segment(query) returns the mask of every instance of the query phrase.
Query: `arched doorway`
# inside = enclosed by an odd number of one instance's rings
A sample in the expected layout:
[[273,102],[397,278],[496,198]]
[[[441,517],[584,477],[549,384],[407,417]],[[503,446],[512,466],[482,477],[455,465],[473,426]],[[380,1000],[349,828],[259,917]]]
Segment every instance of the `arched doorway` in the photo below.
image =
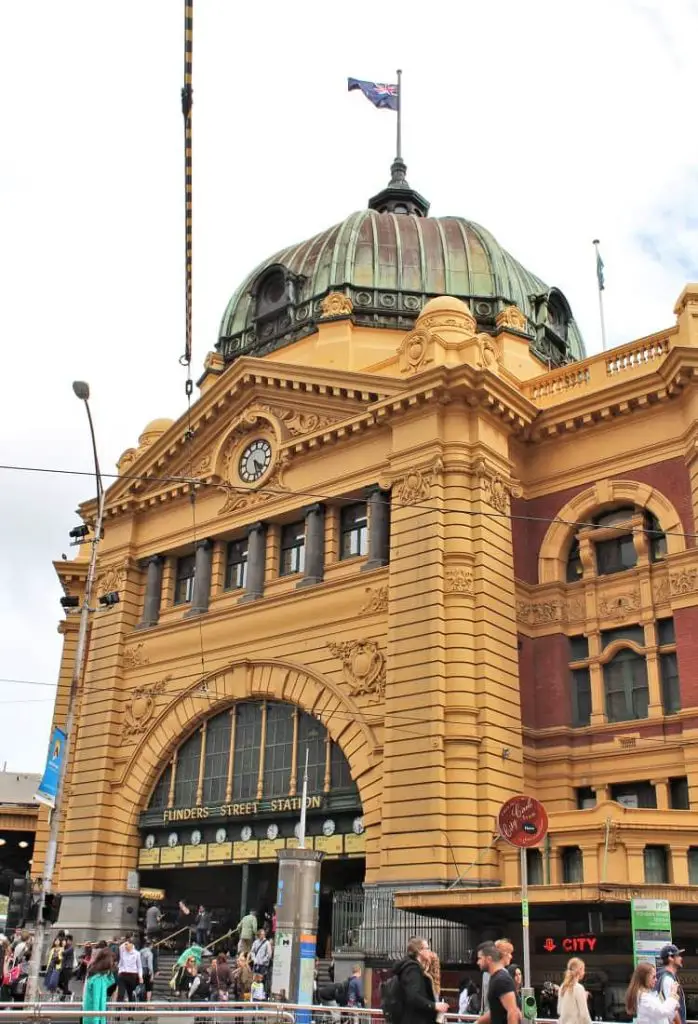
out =
[[162,895],[166,918],[173,925],[180,898],[194,907],[202,904],[213,912],[214,932],[220,934],[235,926],[246,909],[255,909],[260,917],[271,912],[276,894],[278,849],[296,845],[306,756],[308,765],[307,844],[324,852],[318,949],[324,956],[331,938],[332,892],[362,886],[365,869],[365,842],[361,801],[346,758],[320,721],[289,702],[270,699],[241,700],[203,720],[182,742],[162,770],[139,821],[141,890]]

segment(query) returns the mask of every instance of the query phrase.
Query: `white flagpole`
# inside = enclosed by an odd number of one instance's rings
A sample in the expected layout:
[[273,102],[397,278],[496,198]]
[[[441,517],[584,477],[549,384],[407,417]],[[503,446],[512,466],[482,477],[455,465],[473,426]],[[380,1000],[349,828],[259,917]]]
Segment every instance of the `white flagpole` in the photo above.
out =
[[309,748],[306,746],[304,773],[302,791],[302,803],[301,807],[298,843],[300,849],[305,849],[306,825],[306,810],[308,782],[308,770]]
[[402,71],[398,68],[397,73],[397,89],[398,93],[397,98],[397,150],[396,155],[398,160],[401,160],[401,97],[402,93],[401,80]]
[[602,344],[603,351],[606,351],[607,346],[603,300],[603,287],[598,268],[601,261],[599,250],[600,240],[596,239],[592,242],[595,248],[596,258],[597,280],[599,299],[599,308],[601,328]]

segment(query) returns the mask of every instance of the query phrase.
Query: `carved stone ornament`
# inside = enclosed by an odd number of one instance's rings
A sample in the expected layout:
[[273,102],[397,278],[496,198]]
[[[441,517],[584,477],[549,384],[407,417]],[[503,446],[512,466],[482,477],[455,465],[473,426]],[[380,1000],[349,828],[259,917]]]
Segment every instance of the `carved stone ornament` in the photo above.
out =
[[577,621],[585,619],[585,608],[583,599],[577,597],[566,600],[554,599],[539,601],[526,600],[522,599],[517,601],[517,619],[521,623],[533,626],[542,626],[554,623],[564,623]]
[[101,569],[96,582],[96,591],[99,596],[108,593],[120,590],[125,582],[126,576],[126,566],[110,565],[112,566],[106,566]]
[[322,300],[321,307],[321,318],[327,318],[352,315],[353,310],[353,303],[349,297],[339,292],[331,292]]
[[173,677],[168,674],[165,678],[156,682],[137,687],[132,691],[130,701],[124,714],[122,733],[124,739],[143,733],[152,719],[155,708],[155,697],[164,692],[167,684]]
[[479,479],[483,500],[492,506],[498,511],[504,514],[509,513],[510,503],[510,497],[519,495],[519,490],[513,482],[507,481],[498,474],[483,460],[478,460],[475,464],[474,469]]
[[421,370],[434,360],[429,350],[430,336],[426,330],[418,328],[404,338],[398,350],[398,360],[400,373],[414,373]]
[[202,457],[195,469],[194,476],[202,476],[210,472],[212,463],[212,454],[210,453]]
[[393,498],[399,503],[406,505],[413,504],[426,499],[430,496],[431,488],[444,466],[438,458],[430,470],[415,469],[394,480],[392,490]]
[[463,310],[458,309],[445,312],[436,312],[418,317],[418,326],[427,331],[437,330],[441,328],[458,329],[465,338],[474,336],[477,331],[477,321],[467,308]]
[[330,642],[326,645],[334,656],[342,660],[345,678],[352,697],[369,696],[372,704],[383,699],[385,690],[386,668],[385,657],[376,640],[352,640],[337,643]]
[[149,663],[149,659],[144,649],[144,642],[140,642],[125,649],[123,656],[123,664],[125,669],[129,670],[144,666]]
[[276,464],[271,473],[264,477],[256,487],[251,488],[233,484],[219,485],[228,495],[224,504],[219,510],[218,515],[250,509],[269,502],[278,497],[288,490],[283,482],[283,474],[292,454],[285,449],[278,454]]
[[454,568],[446,570],[445,577],[445,592],[450,593],[473,594],[474,585],[473,576],[469,570],[462,568]]
[[514,304],[505,307],[497,314],[495,320],[497,327],[504,328],[509,328],[521,332],[526,332],[528,328],[527,319],[520,309]]
[[366,588],[366,599],[360,610],[360,614],[367,614],[384,612],[388,610],[389,596],[388,585],[383,586],[374,588],[370,587]]
[[637,611],[641,608],[641,596],[639,590],[635,590],[625,594],[616,594],[608,596],[603,596],[600,601],[598,607],[599,614],[605,618],[622,619]]
[[338,422],[338,417],[324,416],[314,412],[304,412],[296,410],[269,407],[269,411],[278,417],[283,423],[290,436],[298,436],[322,430]]

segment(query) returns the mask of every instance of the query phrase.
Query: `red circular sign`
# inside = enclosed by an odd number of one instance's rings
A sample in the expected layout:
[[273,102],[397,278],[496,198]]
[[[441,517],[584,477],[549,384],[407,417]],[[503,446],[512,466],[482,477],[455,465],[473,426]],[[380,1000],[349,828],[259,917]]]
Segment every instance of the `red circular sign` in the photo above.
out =
[[548,819],[546,810],[540,802],[530,796],[519,795],[511,798],[504,803],[500,809],[498,816],[498,826],[500,835],[511,845],[521,848],[536,847],[545,837],[548,827]]

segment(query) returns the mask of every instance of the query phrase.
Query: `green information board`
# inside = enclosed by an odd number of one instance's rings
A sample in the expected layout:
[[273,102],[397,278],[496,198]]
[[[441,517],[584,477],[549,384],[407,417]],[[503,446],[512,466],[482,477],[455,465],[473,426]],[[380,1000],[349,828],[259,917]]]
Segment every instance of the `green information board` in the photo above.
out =
[[645,960],[655,962],[662,947],[672,941],[670,905],[668,900],[658,899],[645,899],[641,898],[631,900],[631,918],[633,941],[634,963]]

